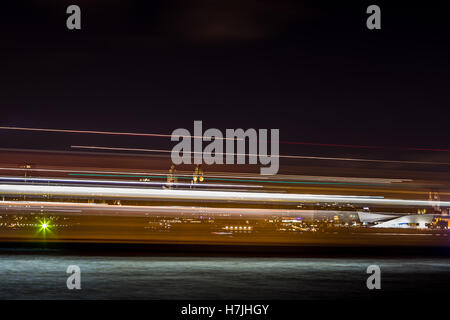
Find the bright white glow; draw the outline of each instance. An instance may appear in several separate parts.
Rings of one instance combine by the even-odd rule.
[[[269,193],[257,192],[218,191],[162,189],[97,187],[73,186],[54,186],[18,184],[14,185],[0,184],[0,194],[9,195],[44,195],[101,198],[140,199],[175,199],[205,201],[203,200],[246,202],[309,202],[314,201],[321,202],[344,203],[376,204],[385,205],[436,206],[450,206],[450,202],[446,201],[409,200],[399,199],[385,199],[381,197],[350,196],[334,195],[298,194]]]

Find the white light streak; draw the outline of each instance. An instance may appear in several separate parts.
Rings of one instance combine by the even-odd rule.
[[[181,190],[173,189],[169,190],[159,189],[125,188],[68,186],[64,186],[26,185],[28,184],[16,185],[0,184],[0,194],[8,195],[38,195],[65,196],[99,198],[128,198],[145,200],[156,199],[174,199],[178,200],[215,201],[256,202],[263,202],[278,203],[289,202],[293,203],[300,202],[320,202],[343,203],[350,203],[384,205],[417,206],[450,206],[450,202],[446,201],[409,200],[401,199],[387,199],[379,197],[352,196],[332,195],[298,194],[267,193],[259,192],[214,191],[198,190]]]

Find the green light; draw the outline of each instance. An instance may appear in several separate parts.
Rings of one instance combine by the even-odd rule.
[[[47,233],[51,233],[51,226],[52,228],[50,221],[49,221],[45,219],[40,221],[39,222],[38,226],[39,228],[38,233],[44,236],[45,237]]]

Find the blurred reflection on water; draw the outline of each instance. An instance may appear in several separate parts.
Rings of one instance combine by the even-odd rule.
[[[367,259],[343,258],[241,258],[175,257],[100,257],[21,255],[0,255],[0,299],[7,299],[308,299],[349,298],[363,299],[373,297],[374,292],[366,289],[366,267],[371,264],[379,264],[382,271],[382,288],[378,294],[393,295],[411,295],[444,292],[450,283],[450,259],[430,259],[426,258],[396,259],[373,258]],[[68,290],[66,286],[67,277],[66,270],[68,265],[79,265],[82,273],[81,290]]]

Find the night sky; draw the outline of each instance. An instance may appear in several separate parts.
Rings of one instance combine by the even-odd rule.
[[[205,128],[280,128],[280,140],[346,144],[448,147],[449,130],[450,74],[448,14],[443,1],[422,2],[394,1],[313,1],[239,0],[217,1],[200,0],[184,1],[113,1],[109,0],[89,1],[34,0],[30,1],[1,1],[0,89],[1,125],[6,126],[170,133],[180,127],[191,129],[194,120],[203,120]],[[0,139],[1,147],[22,147],[40,135],[3,132]],[[66,27],[66,6],[77,3],[82,9],[82,31],[69,31]],[[382,12],[382,30],[369,31],[366,27],[366,7],[371,4],[379,4]],[[49,139],[32,145],[48,148],[57,147],[58,141]],[[116,140],[117,144],[132,146],[134,142]],[[87,138],[76,136],[72,142]]]

